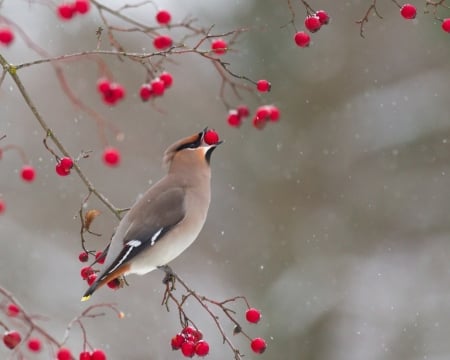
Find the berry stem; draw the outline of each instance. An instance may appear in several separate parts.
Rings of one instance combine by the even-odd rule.
[[[184,303],[187,301],[189,297],[193,297],[199,304],[211,317],[219,331],[224,341],[233,352],[235,360],[241,360],[242,356],[239,351],[234,345],[226,334],[219,320],[219,316],[208,306],[208,303],[219,307],[225,315],[246,338],[251,341],[251,337],[243,331],[241,326],[233,316],[236,312],[224,305],[239,300],[243,300],[249,309],[250,306],[247,300],[244,296],[238,296],[219,302],[208,298],[199,294],[188,286],[186,282],[170,269],[168,266],[160,268],[167,273],[164,283],[166,284],[166,290],[164,294],[162,303],[169,311],[168,301],[171,300],[175,303],[179,312],[180,322],[183,327],[190,323],[191,323],[196,327],[189,318],[183,308]],[[173,294],[175,281],[178,283],[184,288],[185,294],[182,295],[180,300]]]
[[[7,62],[5,58],[0,53],[0,64],[9,74],[18,88],[25,102],[42,128],[46,132],[46,137],[50,138],[61,153],[65,156],[70,157],[68,152],[51,129],[43,118],[28,94],[17,72],[17,68]],[[121,218],[120,214],[117,209],[104,195],[97,191],[93,184],[81,170],[78,164],[74,162],[73,168],[77,173],[82,181],[91,193],[92,193],[119,219]]]

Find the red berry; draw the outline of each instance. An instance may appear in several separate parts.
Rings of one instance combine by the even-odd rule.
[[[314,14],[319,18],[321,25],[325,25],[329,23],[330,18],[327,12],[323,10],[319,10]]]
[[[266,124],[266,118],[260,118],[256,116],[253,119],[252,123],[254,127],[260,130],[264,128]]]
[[[140,89],[140,96],[142,100],[142,101],[146,101],[151,97],[153,92],[152,91],[152,87],[148,84],[143,84]]]
[[[304,23],[306,28],[311,32],[313,33],[319,30],[321,26],[321,22],[319,17],[315,15],[310,15],[312,16],[307,16]]]
[[[164,72],[160,74],[159,78],[164,82],[165,88],[170,88],[173,82],[173,78],[171,74],[167,72]]]
[[[225,54],[227,50],[227,43],[222,39],[216,39],[212,41],[211,48],[217,55]]]
[[[0,27],[0,43],[6,45],[7,45],[11,44],[14,39],[14,34],[10,28],[6,27],[2,27],[1,29]]]
[[[269,117],[270,113],[270,108],[267,106],[261,106],[257,108],[256,112],[255,117],[259,119],[263,119],[265,120]]]
[[[86,351],[82,351],[84,352],[81,352],[79,356],[79,360],[92,360],[90,352]]]
[[[195,334],[197,330],[194,327],[190,326],[186,326],[186,327],[182,329],[182,335],[186,337],[190,335],[194,335]]]
[[[268,105],[267,108],[269,112],[269,120],[273,122],[277,122],[278,121],[280,116],[280,112],[278,108],[272,105]]]
[[[5,211],[6,207],[6,206],[5,202],[1,199],[0,200],[0,214],[1,214]]]
[[[97,275],[94,273],[90,274],[87,278],[87,282],[89,286],[93,284],[97,279]]]
[[[88,276],[94,273],[94,270],[89,266],[85,266],[87,267],[83,267],[80,271],[80,274],[83,280],[85,280],[89,277]]]
[[[111,105],[112,105],[116,104],[117,100],[118,100],[112,91],[107,91],[109,92],[104,93],[102,98],[105,103]]]
[[[58,349],[57,354],[57,359],[60,360],[70,360],[72,359],[72,355],[70,350],[66,348],[62,347],[63,348]]]
[[[196,345],[195,349],[195,353],[199,356],[206,356],[209,352],[209,345],[206,341],[202,340],[200,340]]]
[[[72,4],[60,4],[57,8],[57,12],[60,18],[64,20],[68,20],[72,18],[74,15],[75,8],[74,7]]]
[[[181,349],[181,351],[184,356],[187,357],[193,357],[195,354],[195,350],[196,346],[194,342],[192,341],[186,341],[182,344]]]
[[[250,113],[248,107],[245,105],[241,105],[237,107],[237,111],[240,117],[248,117]]]
[[[261,314],[260,311],[254,308],[249,308],[246,312],[246,318],[248,322],[257,324],[261,318]]]
[[[104,264],[106,256],[104,257],[102,257],[103,253],[102,251],[98,251],[95,255],[95,259],[97,260],[97,263],[102,264]]]
[[[195,343],[196,343],[203,339],[203,333],[199,330],[196,329],[194,333],[192,335]]]
[[[78,258],[80,262],[87,262],[89,258],[89,254],[87,252],[83,251],[79,254]]]
[[[163,25],[168,24],[171,20],[171,15],[169,11],[165,10],[160,10],[156,15],[156,19],[158,23]]]
[[[116,100],[120,100],[124,98],[126,93],[125,89],[121,84],[117,83],[111,83],[110,86],[110,91],[111,91],[113,96]]]
[[[120,162],[120,153],[116,148],[112,147],[107,147],[104,149],[103,156],[103,160],[106,165],[111,166],[117,166]]]
[[[310,43],[310,35],[307,33],[303,31],[298,31],[294,36],[294,40],[298,47],[308,47]]]
[[[74,7],[74,11],[80,13],[80,14],[84,14],[88,12],[90,8],[90,4],[89,0],[75,0]]]
[[[450,33],[450,18],[447,18],[443,20],[442,25],[441,25],[443,30],[446,32]]]
[[[207,130],[205,134],[204,135],[204,140],[208,145],[212,145],[217,143],[219,141],[219,137],[217,132],[213,130]]]
[[[107,283],[107,286],[112,289],[118,289],[120,287],[121,283],[119,279],[117,278],[112,280]]]
[[[271,90],[271,83],[266,80],[259,80],[257,83],[257,90],[261,92],[267,92]]]
[[[265,340],[261,338],[256,338],[251,341],[251,349],[256,353],[263,353],[266,349],[267,346]]]
[[[171,37],[166,35],[162,35],[155,37],[155,39],[153,40],[153,44],[156,49],[159,50],[163,50],[168,48],[171,47],[173,42],[172,41]]]
[[[35,338],[30,338],[28,341],[27,345],[30,351],[35,352],[39,352],[41,349],[41,342],[39,339]]]
[[[10,349],[14,349],[21,341],[21,337],[20,333],[14,330],[6,332],[3,336],[3,341],[6,346]]]
[[[104,94],[110,91],[110,85],[111,85],[110,81],[106,78],[100,78],[97,82],[97,89],[100,93]]]
[[[416,16],[417,11],[415,6],[410,4],[405,4],[401,7],[400,12],[402,17],[406,19],[414,19]]]
[[[230,126],[235,127],[239,127],[241,124],[241,118],[237,110],[230,110],[228,114],[228,116],[227,121]]]
[[[74,162],[73,161],[70,157],[64,157],[60,159],[60,162],[61,166],[68,170],[71,170],[73,166]]]
[[[171,340],[171,346],[173,350],[177,350],[181,348],[182,344],[186,341],[184,336],[181,334],[176,334]]]
[[[31,182],[34,180],[35,176],[35,170],[32,166],[28,165],[24,165],[21,170],[21,176],[24,181]]]
[[[8,305],[6,311],[7,315],[11,317],[16,317],[20,313],[20,309],[16,304],[12,303]]]
[[[153,94],[157,96],[161,96],[164,94],[165,90],[165,83],[158,77],[154,79],[150,82],[150,83],[152,91]]]
[[[65,168],[61,163],[57,163],[55,167],[55,169],[56,173],[60,176],[66,176],[70,174],[70,169]]]
[[[92,353],[91,354],[91,360],[105,360],[107,359],[106,355],[103,350],[97,349],[95,351],[94,349]]]

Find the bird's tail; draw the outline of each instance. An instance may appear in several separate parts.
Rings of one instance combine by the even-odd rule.
[[[123,275],[128,272],[130,268],[130,264],[126,264],[121,266],[117,269],[109,273],[107,272],[104,274],[98,277],[96,281],[88,288],[81,299],[82,303],[84,301],[90,300],[89,299],[96,290],[104,285],[109,282]]]

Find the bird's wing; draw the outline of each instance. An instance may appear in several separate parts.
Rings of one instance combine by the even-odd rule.
[[[154,245],[168,232],[185,217],[185,192],[183,188],[179,187],[174,187],[161,192],[155,197],[149,199],[144,196],[141,200],[137,202],[130,211],[134,213],[129,217],[134,219],[125,235],[123,239],[123,248],[113,261],[103,273],[102,278],[107,276],[139,254],[144,250]]]

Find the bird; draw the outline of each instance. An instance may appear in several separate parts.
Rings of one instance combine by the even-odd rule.
[[[205,141],[205,133],[214,131],[206,129],[191,136],[180,139],[167,148],[163,157],[163,163],[168,169],[167,174],[143,194],[120,221],[108,247],[104,264],[96,279],[83,295],[81,301],[87,301],[96,290],[105,284],[124,275],[135,274],[143,275],[166,265],[190,246],[198,236],[206,220],[211,197],[211,171],[210,164],[211,154],[222,141],[210,144]]]

